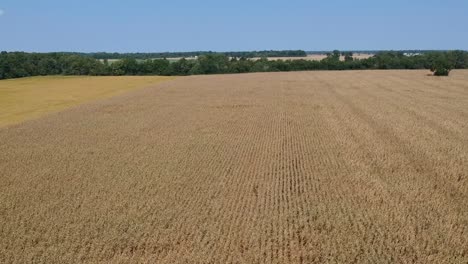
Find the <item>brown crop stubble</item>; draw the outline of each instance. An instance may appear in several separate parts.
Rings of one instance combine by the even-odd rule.
[[[186,263],[303,263],[326,262],[392,263],[399,262],[435,263],[467,263],[468,257],[468,71],[456,71],[448,78],[427,77],[424,71],[353,71],[349,72],[308,72],[184,77],[172,82],[86,105],[43,118],[0,130],[0,217],[0,262],[121,262]]]

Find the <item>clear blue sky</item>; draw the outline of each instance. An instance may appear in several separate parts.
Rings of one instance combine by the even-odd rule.
[[[168,0],[164,1],[136,0],[129,1],[107,0],[0,0],[0,50],[15,51],[76,51],[91,52],[95,51],[138,52],[183,51],[205,50],[224,51],[279,49],[326,50],[339,49],[343,50],[412,49],[468,49],[468,0],[390,0],[386,1],[370,0],[307,0],[270,1],[256,0],[223,1],[219,0]]]

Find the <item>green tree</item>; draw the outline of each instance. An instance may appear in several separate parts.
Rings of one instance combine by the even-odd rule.
[[[204,74],[217,74],[224,73],[228,72],[229,65],[229,61],[228,57],[222,54],[210,54],[208,55],[204,55],[199,57],[197,61],[199,69],[198,68],[199,73]]]
[[[344,60],[345,62],[349,62],[354,60],[353,57],[353,52],[343,52],[342,55],[344,56]]]
[[[169,71],[169,75],[189,75],[190,72],[195,63],[188,60],[184,58],[170,64]]]
[[[251,69],[252,72],[266,72],[270,71],[270,68],[269,61],[266,57],[262,57],[261,59],[254,61],[254,63]]]

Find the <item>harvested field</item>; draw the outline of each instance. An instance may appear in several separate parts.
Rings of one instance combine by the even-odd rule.
[[[302,60],[319,61],[324,59],[328,56],[325,54],[310,54],[305,57],[268,57],[268,60]],[[355,59],[366,59],[371,57],[375,55],[371,54],[365,54],[357,53],[353,55],[354,60]],[[345,56],[340,56],[340,61],[344,61]],[[257,57],[256,58],[252,58],[253,60],[257,60],[261,58]]]
[[[325,54],[310,54],[304,57],[268,57],[268,60],[304,60],[319,61],[326,58],[328,56]],[[371,57],[375,55],[373,54],[360,53],[356,53],[352,55],[354,59],[366,59]],[[169,60],[173,62],[177,61],[183,58],[184,57],[176,57],[174,58],[166,58]],[[186,57],[185,59],[189,60],[193,60],[197,58],[198,57]],[[249,59],[253,60],[257,60],[262,59],[259,57],[254,57]],[[339,60],[344,61],[345,56],[341,56]],[[109,62],[113,62],[118,60],[109,60]]]
[[[172,79],[172,77],[134,76],[104,77],[60,76],[46,76],[44,77],[35,77],[5,80],[0,80],[0,127],[17,123],[42,116],[49,113],[58,111],[86,102],[120,94],[133,89],[140,88],[163,81]]]
[[[344,71],[340,72],[299,72],[185,77],[111,98],[86,104],[38,119],[0,129],[0,263],[140,262],[157,263],[468,263],[468,71],[454,71],[449,78],[429,77],[425,71]]]

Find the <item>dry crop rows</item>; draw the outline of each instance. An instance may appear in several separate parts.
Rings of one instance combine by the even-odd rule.
[[[424,71],[353,71],[349,72],[308,72],[184,77],[164,84],[100,101],[0,130],[0,262],[43,262],[47,263],[98,262],[200,263],[412,263],[467,263],[468,254],[468,71],[456,71],[448,78],[428,77]]]

